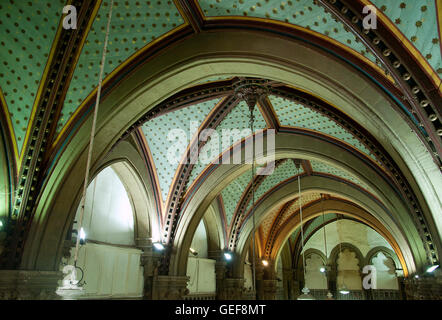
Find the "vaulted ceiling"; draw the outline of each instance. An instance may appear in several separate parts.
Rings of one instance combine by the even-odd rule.
[[[155,1],[115,0],[110,30],[103,85],[103,97],[124,84],[124,79],[151,58],[161,55],[163,50],[204,29],[210,31],[229,27],[265,30],[274,35],[281,34],[312,47],[345,63],[349,71],[363,74],[391,98],[403,117],[428,149],[435,162],[440,166],[440,137],[442,133],[439,105],[432,103],[439,100],[442,70],[440,54],[441,6],[437,1],[429,0],[378,1],[358,0],[351,5],[377,5],[382,30],[406,47],[405,53],[387,47],[389,39],[380,39],[371,33],[366,36],[381,46],[377,49],[346,20],[358,25],[360,20],[349,17],[341,2],[332,0],[254,1],[193,0]],[[247,129],[250,125],[247,105],[235,96],[235,86],[242,81],[258,82],[268,87],[269,93],[258,105],[255,112],[255,133],[274,129],[279,133],[300,133],[319,138],[356,155],[377,172],[416,210],[418,201],[404,175],[380,142],[360,123],[322,97],[293,86],[270,79],[261,79],[230,73],[206,78],[189,84],[186,88],[158,104],[154,111],[138,115],[131,127],[123,129],[121,140],[132,134],[136,135],[142,147],[157,196],[157,207],[162,218],[177,210],[176,196],[182,191],[188,199],[212,171],[212,162],[242,139],[234,140],[214,151],[212,142],[200,144],[200,154],[206,155],[207,161],[187,166],[188,151],[197,140],[198,129],[213,129],[220,137],[224,129]],[[11,1],[0,4],[0,84],[1,122],[6,144],[10,146],[15,178],[25,181],[29,166],[22,160],[30,159],[26,152],[34,149],[32,143],[35,127],[43,120],[37,112],[46,112],[41,106],[49,83],[54,83],[56,69],[50,67],[61,63],[55,54],[65,43],[58,42],[67,31],[62,29],[62,11],[65,1]],[[90,114],[95,101],[110,0],[98,1],[80,13],[77,43],[69,47],[76,54],[63,63],[69,72],[59,76],[64,87],[56,96],[58,102],[51,105],[54,116],[44,139],[50,152],[45,159],[49,172],[63,150]],[[277,160],[273,174],[256,178],[255,204],[262,201],[282,185],[299,177],[320,176],[329,178],[357,189],[376,199],[376,190],[360,179],[354,171],[344,169],[335,163],[310,158],[302,159],[283,158]],[[229,183],[217,196],[226,230],[231,235],[239,231],[235,221],[247,222],[253,202],[247,196],[251,183],[250,172],[245,172]],[[264,242],[295,213],[300,199],[295,199],[269,213],[259,229]],[[188,139],[179,145],[178,138],[167,137],[171,128],[185,131]],[[314,192],[303,196],[302,206],[321,199],[320,193]],[[167,161],[168,151],[178,160],[173,164]],[[298,171],[294,160],[303,163]],[[403,66],[413,65],[412,72]],[[399,74],[393,73],[392,64]],[[169,150],[171,144],[178,148]]]
[[[0,93],[3,109],[16,151],[16,158],[20,155],[27,136],[36,101],[41,94],[39,89],[45,76],[45,68],[62,19],[62,11],[65,1],[49,1],[39,0],[30,2],[20,1],[6,2],[0,5],[0,44],[1,48]],[[330,41],[334,42],[383,69],[383,65],[365,45],[347,27],[319,5],[317,1],[309,0],[279,1],[235,1],[203,0],[194,2],[206,20],[230,17],[245,19],[259,19],[287,24],[316,33]],[[176,32],[189,23],[183,15],[183,4],[179,1],[129,1],[114,1],[114,13],[111,25],[107,59],[105,67],[105,77],[109,78],[128,64],[138,55],[172,32]],[[429,67],[439,80],[442,73],[440,54],[440,4],[433,0],[417,1],[410,0],[394,1],[365,0],[361,3],[375,5],[384,19],[389,21],[391,30],[401,37],[411,51],[415,50],[421,63]],[[98,80],[98,66],[100,62],[110,1],[97,1],[93,14],[94,19],[88,23],[89,30],[80,54],[76,59],[76,67],[68,90],[57,121],[56,133],[62,133],[69,123],[80,120],[78,114],[81,109],[87,107],[88,100],[96,91]]]

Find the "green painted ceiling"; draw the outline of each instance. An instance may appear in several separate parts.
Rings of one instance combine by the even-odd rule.
[[[229,0],[200,0],[199,3],[205,15],[209,17],[224,16],[242,16],[271,19],[289,23],[312,30],[329,37],[365,56],[375,63],[376,59],[358,39],[349,31],[345,31],[343,24],[334,20],[331,14],[327,13],[320,7],[314,4],[312,0],[274,1],[267,1],[263,0],[255,1],[237,0],[233,1]]]
[[[35,0],[31,1],[3,1],[0,5],[0,85],[6,101],[19,151],[21,150],[36,95],[65,2],[61,0]],[[136,52],[168,32],[185,23],[173,1],[156,1],[116,0],[112,19],[105,75],[109,74]],[[345,31],[343,25],[335,20],[312,0],[270,1],[264,0],[254,1],[200,0],[199,4],[207,17],[220,16],[245,16],[271,19],[290,23],[307,28],[334,39],[374,61],[374,58],[367,50],[350,32]],[[372,0],[413,44],[440,76],[442,70],[435,0],[402,0]],[[110,1],[104,0],[88,35],[77,64],[62,110],[62,115],[58,123],[59,132],[96,86],[98,81],[99,66],[105,34],[106,17]],[[221,77],[213,77],[202,82],[217,80]]]
[[[231,182],[221,193],[223,201],[227,224],[230,225],[232,219],[237,205],[240,199],[251,179],[251,171],[247,171],[236,179]]]
[[[265,177],[264,181],[259,185],[255,192],[255,203],[272,188],[278,184],[294,176],[298,173],[293,161],[290,159],[286,160],[274,169],[273,173]],[[247,207],[247,210],[251,208],[252,205],[252,201],[250,201]],[[300,168],[300,175],[304,171]]]
[[[64,1],[48,0],[34,0],[32,1],[1,1],[0,6],[0,86],[3,92],[9,111],[19,153],[22,148],[35,99],[51,48],[62,12]]]
[[[314,110],[286,99],[275,96],[268,96],[271,102],[281,125],[284,126],[298,127],[317,131],[334,137],[353,146],[354,147],[367,155],[376,161],[374,156],[357,137],[334,121]]]
[[[267,239],[269,233],[271,228],[274,224],[276,216],[280,214],[280,210],[284,207],[283,206],[269,213],[261,225],[264,239]],[[287,219],[299,210],[299,197],[283,212],[278,220],[276,227],[278,229],[287,222]],[[322,196],[318,193],[308,193],[302,195],[301,200],[301,205],[304,206],[309,203],[318,199]]]
[[[222,145],[222,130],[238,130],[241,132],[242,130],[250,128],[249,121],[248,108],[245,102],[242,101],[230,111],[230,112],[220,123],[215,130],[219,136],[219,147],[224,151],[231,147],[235,141],[231,141],[227,148]],[[189,188],[193,182],[204,169],[207,165],[199,161],[198,161],[191,173],[188,184]],[[261,113],[259,112],[255,112],[255,123],[254,127],[256,131],[266,128],[266,123]],[[209,152],[210,148],[210,143],[208,143],[201,149],[200,154],[204,154]],[[210,158],[212,162],[219,154],[215,154]]]
[[[353,175],[333,166],[322,162],[311,160],[313,161],[310,161],[312,168],[314,172],[327,173],[338,177],[344,179],[348,180],[365,189],[372,192],[374,191],[368,186]]]
[[[185,150],[190,140],[191,121],[196,122],[197,126],[200,126],[209,113],[221,99],[214,99],[172,112],[153,119],[145,123],[141,128],[144,134],[151,152],[158,176],[163,201],[166,200],[175,172],[178,167],[178,163],[174,164],[169,163],[167,156],[169,147],[176,144],[180,147],[173,153],[177,159],[181,159]],[[168,141],[168,135],[171,129],[183,130],[186,134],[186,145],[177,144],[179,140]],[[195,135],[196,131],[191,133]]]
[[[436,7],[436,1],[439,1],[439,10],[442,10],[442,2],[439,0],[405,0],[399,1],[371,0],[372,3],[379,8],[388,17],[422,54],[432,67],[438,73],[440,78],[442,75],[442,66],[440,40],[438,32],[437,12]]]
[[[328,213],[323,216],[321,215],[314,219],[313,220],[304,231],[304,239],[305,239],[311,235],[315,230],[317,228],[323,224],[324,222],[327,223],[327,222],[337,218],[337,214],[333,213]]]
[[[223,199],[226,216],[226,222],[230,225],[233,215],[240,199],[245,189],[250,182],[251,178],[251,172],[247,171],[228,185],[221,193]],[[291,159],[287,159],[274,169],[273,173],[265,177],[264,181],[257,187],[255,194],[255,202],[257,201],[272,188],[282,182],[296,175],[297,171],[296,167]],[[252,202],[251,200],[247,206],[247,210],[251,208]],[[301,174],[304,171],[300,170]]]
[[[113,10],[105,68],[105,77],[137,51],[161,36],[184,23],[183,19],[172,1],[142,1],[129,0],[125,1],[115,1]],[[67,93],[61,117],[57,127],[59,131],[83,101],[97,85],[104,41],[110,1],[105,0],[101,5],[96,18],[88,35],[73,76],[72,82]]]

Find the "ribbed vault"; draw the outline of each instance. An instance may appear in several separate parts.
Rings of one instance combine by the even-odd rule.
[[[440,39],[425,48],[421,33],[389,24],[388,20],[412,21],[409,2],[399,14],[389,4],[384,7],[379,29],[364,33],[354,12],[369,1],[290,1],[271,8],[268,3],[250,7],[243,2],[231,8],[223,1],[176,1],[159,2],[115,1],[118,11],[114,19],[97,130],[93,169],[98,172],[101,161],[128,139],[141,154],[149,187],[149,201],[158,226],[158,237],[177,249],[164,269],[173,274],[183,274],[189,241],[186,232],[192,233],[210,204],[217,200],[225,227],[225,247],[242,256],[252,235],[250,213],[253,205],[261,210],[257,218],[261,223],[271,210],[298,201],[293,193],[285,192],[287,186],[293,186],[298,176],[311,187],[305,205],[313,204],[321,193],[338,196],[354,203],[378,220],[369,222],[395,243],[410,271],[438,260],[442,225],[437,217],[440,207],[440,59],[434,59]],[[23,30],[34,51],[16,61],[11,60],[23,45],[14,39],[1,38],[1,46],[10,54],[1,61],[5,67],[0,73],[0,93],[2,132],[2,157],[10,169],[2,171],[2,186],[11,193],[3,201],[1,215],[15,222],[8,224],[11,242],[6,265],[12,268],[21,266],[54,269],[60,257],[61,247],[78,203],[81,178],[78,172],[83,172],[92,110],[96,95],[97,71],[90,71],[98,64],[109,0],[93,4],[78,0],[79,30],[68,34],[61,28],[59,12],[62,5],[40,1],[31,8],[25,1],[17,6],[1,5],[0,12],[5,18],[0,26],[4,38]],[[172,166],[164,162],[167,126],[191,132],[188,121],[196,120],[198,129],[210,129],[219,133],[221,129],[248,128],[246,105],[234,95],[235,88],[244,81],[267,86],[268,94],[257,106],[256,132],[266,135],[273,129],[276,133],[277,149],[274,175],[256,177],[257,198],[253,204],[248,196],[251,184],[248,165],[189,164],[194,151],[207,152],[210,143],[198,143],[198,136],[190,133],[185,149],[175,155],[182,162]],[[278,248],[280,230],[297,211],[283,210],[273,214],[270,225],[260,228],[265,249]],[[243,148],[250,139],[250,135],[235,140],[208,158],[212,161],[236,146]],[[432,10],[433,4],[427,2],[420,21],[426,29],[428,21],[439,21]],[[31,10],[57,17],[38,27]],[[16,26],[10,17],[14,9],[29,17]],[[36,38],[30,30],[45,29],[43,39]],[[15,64],[26,60],[26,70],[18,72]],[[302,159],[302,170],[296,170],[293,159]],[[400,28],[405,35],[402,45],[397,40]],[[320,181],[328,184],[322,189],[317,186]],[[254,42],[253,48],[247,45],[251,38]]]

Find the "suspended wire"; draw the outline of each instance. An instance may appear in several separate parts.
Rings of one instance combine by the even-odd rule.
[[[251,179],[252,197],[252,218],[253,226],[252,237],[253,235],[252,242],[253,247],[252,250],[252,269],[253,285],[253,289],[256,295],[256,273],[255,250],[255,196],[255,189],[254,185],[255,171],[255,148],[253,132],[254,132],[254,106],[250,110],[250,126],[252,134],[251,138],[252,140],[252,170],[251,175],[252,175]]]
[[[323,196],[321,193],[321,204],[322,216],[322,220],[324,227],[324,244],[325,254],[326,260],[328,256],[327,251],[326,233],[325,216],[325,214],[323,202]]]
[[[300,215],[301,239],[303,262],[304,283],[304,287],[305,287],[306,277],[306,264],[305,260],[304,241],[303,223],[302,206],[301,192],[300,177],[300,169],[299,167],[297,168],[298,174],[298,187],[299,195],[298,199],[299,205]]]
[[[110,25],[114,0],[111,0],[108,17],[106,32],[100,70],[99,80],[98,84],[96,102],[94,109],[94,111],[91,132],[86,166],[82,197],[81,199],[80,214],[77,230],[80,232],[82,226],[84,214],[85,201],[88,182],[89,178],[92,154],[95,135],[96,125],[98,110],[99,105],[102,86],[102,81],[107,50],[108,41],[109,35]],[[78,254],[80,241],[79,233],[78,233],[76,243],[74,259],[74,266],[77,267]]]
[[[342,250],[342,239],[341,232],[338,232],[339,238],[339,258],[337,259],[341,259],[341,263],[343,261]],[[345,272],[342,272],[342,287],[345,288],[346,288],[345,281]],[[339,229],[339,221],[343,220],[342,219],[342,214],[340,218],[338,214],[338,218],[337,222],[338,222],[337,226]],[[339,263],[338,265],[338,272],[339,270]]]

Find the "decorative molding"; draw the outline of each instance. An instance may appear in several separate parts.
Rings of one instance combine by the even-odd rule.
[[[378,25],[377,29],[364,29],[361,16],[363,5],[358,1],[334,0],[317,0],[325,9],[329,11],[359,38],[385,66],[403,93],[405,99],[409,102],[412,107],[412,112],[426,130],[428,137],[425,142],[426,146],[431,152],[438,167],[442,168],[442,152],[441,137],[438,131],[442,129],[441,107],[442,103],[442,99],[439,92],[439,88],[435,87],[430,77],[425,72],[422,66],[418,65],[411,55],[407,53],[407,49],[403,42],[396,38],[380,18],[378,21]]]
[[[43,182],[48,161],[48,154],[47,149],[50,145],[52,136],[55,130],[57,121],[57,115],[60,111],[74,66],[72,62],[77,52],[81,49],[80,44],[87,35],[87,28],[98,8],[96,3],[80,0],[71,2],[78,8],[77,23],[77,30],[64,30],[60,22],[45,72],[36,100],[30,128],[24,143],[17,186],[18,192],[14,200],[14,205],[8,224],[8,234],[6,247],[1,258],[1,268],[11,269],[19,266],[26,236],[31,224],[35,208]]]

